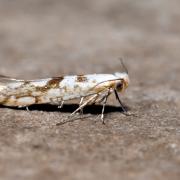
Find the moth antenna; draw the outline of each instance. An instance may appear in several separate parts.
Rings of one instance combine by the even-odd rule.
[[[128,70],[123,61],[123,58],[121,56],[119,59],[122,67],[125,71],[128,75]]]

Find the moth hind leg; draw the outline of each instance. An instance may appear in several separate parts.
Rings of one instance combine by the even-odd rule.
[[[30,111],[29,108],[29,106],[24,107],[26,108],[26,111]]]
[[[110,89],[108,89],[108,91],[102,98],[101,100],[100,98],[100,102],[103,102],[103,105],[101,115],[101,120],[104,125],[105,123],[104,118],[104,114],[106,103],[107,105],[107,100],[110,94],[111,94]]]
[[[80,110],[81,110],[90,103],[92,102],[90,101],[95,101],[93,100],[97,98],[96,97],[100,95],[96,94],[92,96],[83,103],[73,112],[72,112],[70,116],[72,116],[77,112]]]
[[[79,108],[83,103],[84,99],[84,97],[81,97],[79,104]],[[82,108],[79,110],[81,115],[83,114],[83,108]]]
[[[60,105],[58,105],[59,110],[60,109],[63,108],[64,104],[64,103],[63,99],[60,103]]]

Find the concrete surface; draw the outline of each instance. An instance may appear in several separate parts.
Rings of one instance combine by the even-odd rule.
[[[153,0],[149,1],[141,0],[134,1],[130,0],[36,0],[0,0],[0,73],[19,78],[30,79],[70,74],[95,73],[111,73],[121,69],[117,58],[122,56],[130,72],[131,84],[127,92],[121,96],[123,101],[136,116],[125,116],[119,112],[118,104],[113,96],[109,99],[106,111],[106,125],[102,125],[96,117],[101,110],[100,106],[91,106],[86,109],[84,118],[58,126],[54,125],[72,112],[76,105],[67,105],[60,111],[54,106],[36,106],[30,107],[30,111],[0,107],[0,179],[11,180],[22,180],[57,179],[88,180],[92,179],[105,180],[113,179],[158,180],[173,180],[180,179],[180,53],[180,10],[180,0]]]

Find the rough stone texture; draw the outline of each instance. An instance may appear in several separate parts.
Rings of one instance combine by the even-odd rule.
[[[63,75],[68,74],[97,73],[109,73],[118,71],[120,67],[117,57],[124,57],[131,79],[131,85],[122,98],[125,103],[136,116],[124,116],[119,112],[118,105],[113,96],[109,99],[106,111],[106,125],[102,125],[96,117],[101,110],[100,106],[87,107],[84,118],[58,126],[54,125],[72,112],[76,105],[66,105],[61,113],[55,106],[38,106],[30,107],[30,111],[0,107],[0,179],[7,180],[69,179],[78,180],[92,179],[107,180],[111,179],[166,180],[180,179],[180,51],[180,10],[180,0],[153,0],[149,1],[141,0],[137,1],[127,0],[22,0],[0,0],[0,73],[11,76],[26,79],[30,79]]]

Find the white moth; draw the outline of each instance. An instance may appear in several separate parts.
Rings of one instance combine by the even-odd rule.
[[[126,111],[122,104],[118,95],[118,92],[122,92],[128,87],[129,83],[129,78],[127,70],[126,72],[119,72],[112,74],[98,74],[82,75],[66,76],[34,80],[21,80],[9,78],[10,77],[0,76],[0,104],[7,106],[23,107],[27,107],[34,104],[54,104],[62,107],[63,103],[68,100],[80,98],[79,107],[73,112],[72,112],[71,116],[77,112],[82,110],[86,105],[97,103],[103,103],[101,119],[104,124],[104,111],[107,100],[110,94],[114,93],[122,108],[124,112]]]

